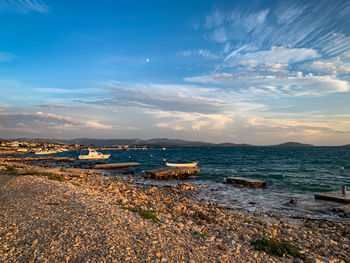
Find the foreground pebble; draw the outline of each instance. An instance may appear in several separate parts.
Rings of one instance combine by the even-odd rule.
[[[206,203],[196,200],[196,189],[193,185],[184,183],[169,187],[134,185],[132,178],[102,178],[92,170],[68,169],[55,169],[65,177],[67,182],[57,182],[41,176],[10,176],[0,175],[0,261],[7,262],[350,262],[350,227],[348,223],[303,219],[294,224],[289,223],[274,214],[268,215],[242,213],[238,210],[222,207],[214,203]],[[300,247],[302,254],[300,258],[271,256],[255,250],[250,243],[260,237],[274,238],[287,241]],[[138,211],[149,211],[156,214],[156,220],[144,218]]]

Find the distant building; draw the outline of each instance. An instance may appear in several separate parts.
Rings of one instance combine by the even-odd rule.
[[[9,146],[14,147],[19,147],[19,142],[17,141],[12,141],[14,142],[10,142],[9,145]]]

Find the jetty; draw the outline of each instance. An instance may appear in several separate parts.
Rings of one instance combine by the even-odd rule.
[[[225,183],[235,185],[236,187],[240,187],[257,188],[265,187],[267,186],[267,182],[266,181],[253,179],[240,177],[228,177],[226,178],[225,179]]]
[[[95,165],[91,168],[96,169],[113,169],[124,168],[128,167],[137,166],[141,165],[141,163],[131,162],[127,162],[129,163],[118,163],[102,164]]]
[[[149,170],[146,170],[145,173],[144,177],[150,179],[166,180],[169,179],[183,179],[188,177],[188,176],[197,174],[201,171],[200,170],[199,168],[180,167],[182,168],[165,168]]]
[[[343,194],[342,192],[334,191],[335,192],[331,192],[319,193],[315,194],[315,199],[332,201],[344,203],[350,204],[350,193],[345,193]]]

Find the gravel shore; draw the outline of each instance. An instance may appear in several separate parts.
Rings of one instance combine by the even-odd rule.
[[[11,176],[2,171],[0,175],[0,261],[5,262],[350,262],[350,228],[349,223],[301,219],[296,223],[292,224],[274,215],[254,214],[244,214],[237,210],[228,209],[214,204],[209,204],[193,199],[197,191],[194,186],[184,183],[168,187],[135,185],[132,178],[103,178],[94,172],[89,170],[66,168],[45,170],[65,177],[65,182],[52,180],[47,176],[38,175],[45,169],[41,168],[37,175]],[[270,255],[262,251],[255,250],[251,242],[262,237],[271,238],[283,241],[287,241],[299,247],[301,253],[300,257],[285,255],[281,257]],[[16,166],[28,168],[24,163]],[[34,170],[39,167],[29,167]]]

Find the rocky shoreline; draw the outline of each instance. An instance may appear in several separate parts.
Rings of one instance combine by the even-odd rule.
[[[302,218],[293,224],[275,215],[242,213],[239,209],[226,208],[213,203],[206,203],[196,199],[198,188],[186,182],[171,186],[143,186],[135,184],[131,177],[119,178],[103,178],[95,171],[85,169],[40,167],[22,163],[10,163],[2,162],[0,177],[0,261],[7,262],[350,262],[350,223]],[[285,254],[281,256],[275,256],[255,249],[251,242],[264,239],[287,242],[300,249],[300,255]],[[14,172],[10,173],[9,166],[14,167]]]

